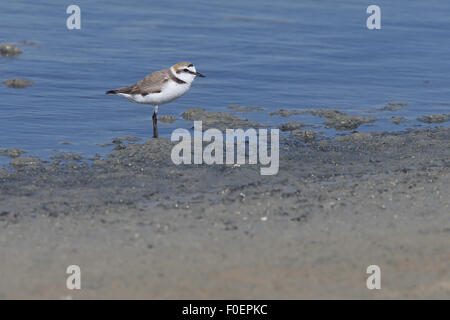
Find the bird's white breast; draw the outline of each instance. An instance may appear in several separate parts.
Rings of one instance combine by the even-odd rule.
[[[151,93],[144,96],[140,94],[133,94],[135,95],[119,93],[122,96],[133,102],[144,104],[160,105],[163,104],[168,103],[174,100],[183,95],[190,89],[190,83],[179,84],[173,81],[174,80],[169,80],[162,88],[160,93]]]

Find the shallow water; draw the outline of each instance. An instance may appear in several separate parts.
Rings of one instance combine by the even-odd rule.
[[[366,115],[364,111],[377,109],[392,101],[409,102],[407,106],[396,112],[385,111],[372,114],[380,120],[360,126],[359,131],[393,131],[427,125],[414,120],[420,115],[450,112],[450,42],[450,3],[436,0],[409,2],[405,0],[377,1],[382,11],[382,29],[371,31],[366,28],[366,8],[371,3],[363,1],[346,1],[345,5],[330,1],[270,1],[266,0],[214,1],[207,0],[187,1],[76,1],[82,12],[82,30],[66,29],[66,2],[18,0],[3,5],[0,14],[0,42],[35,41],[37,46],[19,45],[24,53],[16,58],[0,58],[0,80],[19,77],[34,81],[36,86],[23,89],[12,89],[0,84],[0,148],[16,147],[26,150],[27,154],[47,158],[55,152],[81,152],[85,155],[104,154],[111,150],[96,145],[118,136],[136,136],[145,139],[152,136],[152,107],[133,104],[118,97],[103,95],[106,90],[132,84],[147,74],[180,61],[192,61],[207,78],[197,80],[188,94],[173,102],[160,108],[160,114],[174,115],[181,119],[181,114],[186,108],[201,107],[211,111],[229,111],[226,105],[261,106],[266,110],[237,114],[258,122],[276,125],[293,119],[321,127],[327,136],[336,134],[336,130],[323,128],[324,119],[308,115],[285,118],[269,116],[269,112],[282,108],[331,108],[354,114]],[[192,128],[191,122],[179,120],[171,124],[160,123],[160,135],[167,138],[176,127]],[[403,116],[411,120],[396,125],[387,120],[394,116]],[[9,162],[8,158],[0,157],[0,163]],[[69,141],[72,145],[61,145],[62,141]]]

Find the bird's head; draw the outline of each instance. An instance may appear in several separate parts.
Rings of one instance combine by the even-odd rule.
[[[176,77],[188,83],[192,83],[197,76],[200,77],[205,77],[205,76],[198,72],[197,72],[195,67],[192,63],[188,62],[181,62],[176,64],[171,67],[171,70]]]

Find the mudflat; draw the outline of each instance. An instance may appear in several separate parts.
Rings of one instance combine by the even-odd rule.
[[[0,298],[30,298],[67,299],[72,298],[239,299],[360,298],[450,298],[450,172],[450,127],[439,127],[396,133],[355,133],[331,139],[301,139],[295,134],[281,140],[279,173],[274,176],[261,176],[258,165],[173,165],[170,158],[172,143],[164,139],[151,139],[143,143],[131,143],[115,150],[105,159],[85,160],[81,157],[62,156],[50,162],[31,157],[15,156],[10,168],[0,169]],[[66,285],[66,267],[74,264],[81,267],[81,290],[67,290]],[[368,290],[366,285],[368,265],[378,265],[381,269],[381,290]]]

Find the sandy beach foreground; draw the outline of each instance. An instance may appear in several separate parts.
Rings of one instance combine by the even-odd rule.
[[[52,299],[101,298],[279,299],[324,298],[450,298],[450,196],[450,127],[441,127],[398,133],[356,133],[341,137],[304,142],[294,136],[283,140],[280,146],[280,168],[277,176],[261,176],[257,166],[241,166],[173,165],[170,160],[171,142],[163,139],[151,139],[144,143],[130,144],[112,152],[106,159],[98,159],[90,163],[78,158],[63,157],[53,162],[45,162],[38,159],[17,157],[13,160],[14,170],[0,170],[0,298],[48,298]],[[82,290],[66,290],[66,267],[73,264],[81,266]],[[375,264],[381,267],[381,290],[368,290],[366,268]]]

